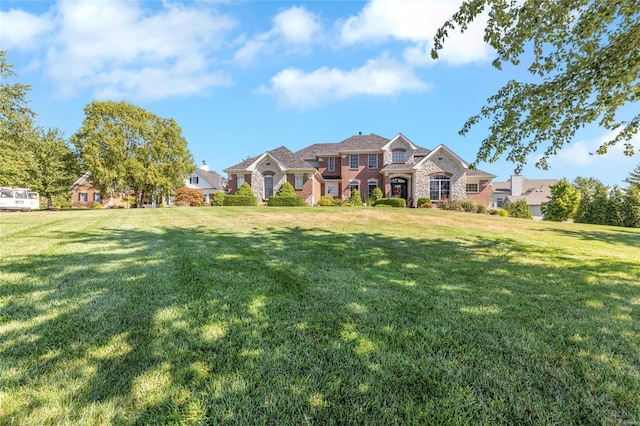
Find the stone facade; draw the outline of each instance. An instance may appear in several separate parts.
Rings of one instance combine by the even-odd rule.
[[[432,159],[425,160],[415,174],[415,193],[413,198],[416,200],[423,197],[430,198],[430,180],[432,176],[439,175],[447,175],[450,179],[450,199],[462,199],[466,198],[466,176],[465,169],[459,163],[446,153],[440,153]]]

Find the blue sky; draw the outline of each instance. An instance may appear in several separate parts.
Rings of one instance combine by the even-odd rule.
[[[466,33],[453,35],[438,61],[430,60],[431,41],[436,29],[455,11],[460,1],[439,0],[297,1],[72,1],[2,0],[0,7],[0,49],[8,50],[8,61],[16,66],[17,81],[32,85],[31,108],[37,112],[39,125],[60,128],[68,138],[80,128],[84,116],[83,107],[94,100],[126,100],[160,116],[176,119],[198,165],[204,160],[218,173],[243,159],[283,145],[295,151],[313,143],[338,142],[361,131],[391,138],[400,132],[425,149],[445,144],[468,162],[473,161],[489,124],[484,121],[463,138],[457,133],[468,117],[478,112],[486,99],[510,79],[528,79],[525,69],[509,67],[500,72],[492,67],[493,51],[483,43],[481,21]],[[640,155],[625,157],[620,146],[605,156],[590,156],[609,132],[592,125],[580,131],[575,140],[552,160],[550,171],[534,169],[535,155],[522,172],[528,178],[596,177],[607,185],[620,184],[640,161]],[[482,163],[477,166],[507,181],[515,165],[501,161],[490,164]],[[633,142],[640,149],[640,137]]]

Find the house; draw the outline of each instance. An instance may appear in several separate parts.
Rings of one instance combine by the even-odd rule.
[[[96,202],[108,207],[128,207],[128,200],[125,194],[121,194],[106,198],[102,196],[100,189],[91,182],[91,172],[87,172],[72,184],[71,191],[71,203],[73,207],[92,207]]]
[[[492,200],[491,181],[496,175],[470,168],[466,162],[442,143],[432,150],[418,146],[401,134],[389,139],[374,134],[366,135],[359,133],[340,142],[313,144],[296,152],[291,151],[283,146],[246,160],[224,170],[228,175],[229,192],[233,193],[245,182],[249,183],[255,195],[262,201],[267,200],[283,182],[288,181],[309,204],[315,204],[320,197],[326,195],[348,199],[353,189],[358,189],[366,201],[374,188],[379,187],[385,197],[399,197],[408,200],[408,205],[415,206],[418,198],[427,197],[436,202],[445,199],[471,199],[489,204]]]
[[[537,217],[542,217],[541,204],[550,200],[550,186],[554,185],[559,181],[556,179],[527,179],[520,175],[512,175],[508,181],[492,183],[493,190],[492,199],[493,205],[497,207],[503,207],[507,201],[514,203],[523,198],[529,206],[532,216]]]
[[[226,180],[215,171],[210,171],[208,165],[203,161],[202,165],[193,172],[189,178],[185,179],[185,186],[188,188],[197,190],[203,194],[204,202],[209,203],[216,192],[226,191],[227,185]]]

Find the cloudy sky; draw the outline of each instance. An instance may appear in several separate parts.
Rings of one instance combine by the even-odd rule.
[[[179,1],[91,0],[24,1],[2,0],[0,7],[0,49],[8,51],[8,62],[15,65],[19,82],[32,85],[31,106],[38,114],[39,125],[61,128],[67,137],[78,131],[84,117],[83,107],[94,100],[125,100],[161,116],[176,119],[198,164],[205,160],[217,172],[248,157],[284,145],[294,151],[313,143],[340,141],[359,132],[391,138],[400,132],[418,145],[431,149],[441,142],[472,163],[489,124],[483,122],[463,138],[457,133],[468,117],[477,113],[486,99],[509,80],[527,78],[524,70],[507,67],[501,72],[491,67],[493,52],[482,40],[482,25],[471,26],[465,34],[453,34],[437,62],[429,56],[434,31],[455,11],[460,1],[440,0],[296,1]],[[594,126],[586,128],[551,163],[551,171],[535,170],[533,157],[522,174],[531,178],[593,176],[610,185],[619,184],[640,161],[640,156],[623,157],[621,147],[604,156],[590,156],[608,133]],[[502,161],[492,164],[481,163],[478,167],[507,180],[515,166]]]

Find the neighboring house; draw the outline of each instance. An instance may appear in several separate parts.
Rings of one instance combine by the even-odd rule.
[[[98,187],[93,185],[91,181],[91,172],[87,172],[74,183],[71,188],[72,193],[71,198],[71,202],[74,207],[92,207],[95,203],[99,203],[104,206],[115,207],[127,207],[127,201],[123,196],[103,197]]]
[[[226,180],[215,171],[210,171],[208,165],[203,161],[202,165],[193,172],[189,178],[185,179],[185,186],[191,189],[195,189],[201,192],[205,203],[209,203],[216,192],[226,191],[227,185]]]
[[[470,169],[466,162],[443,144],[431,150],[418,146],[401,134],[389,139],[374,134],[364,135],[360,133],[337,143],[314,144],[294,153],[285,147],[281,147],[244,161],[224,170],[229,176],[229,192],[234,193],[244,181],[249,183],[260,200],[265,201],[286,181],[290,182],[302,197],[311,204],[315,204],[320,197],[326,195],[349,199],[352,189],[358,189],[366,201],[374,188],[380,187],[385,197],[400,197],[408,200],[414,207],[418,198],[427,197],[436,202],[445,199],[472,199],[489,204],[491,200],[491,180],[496,176],[483,171]]]
[[[514,203],[523,198],[529,206],[532,216],[537,217],[542,217],[541,207],[542,203],[549,201],[550,193],[550,186],[554,185],[559,181],[556,179],[527,179],[520,175],[513,175],[508,181],[500,182],[493,182],[493,205],[497,207],[503,207],[507,201]]]

